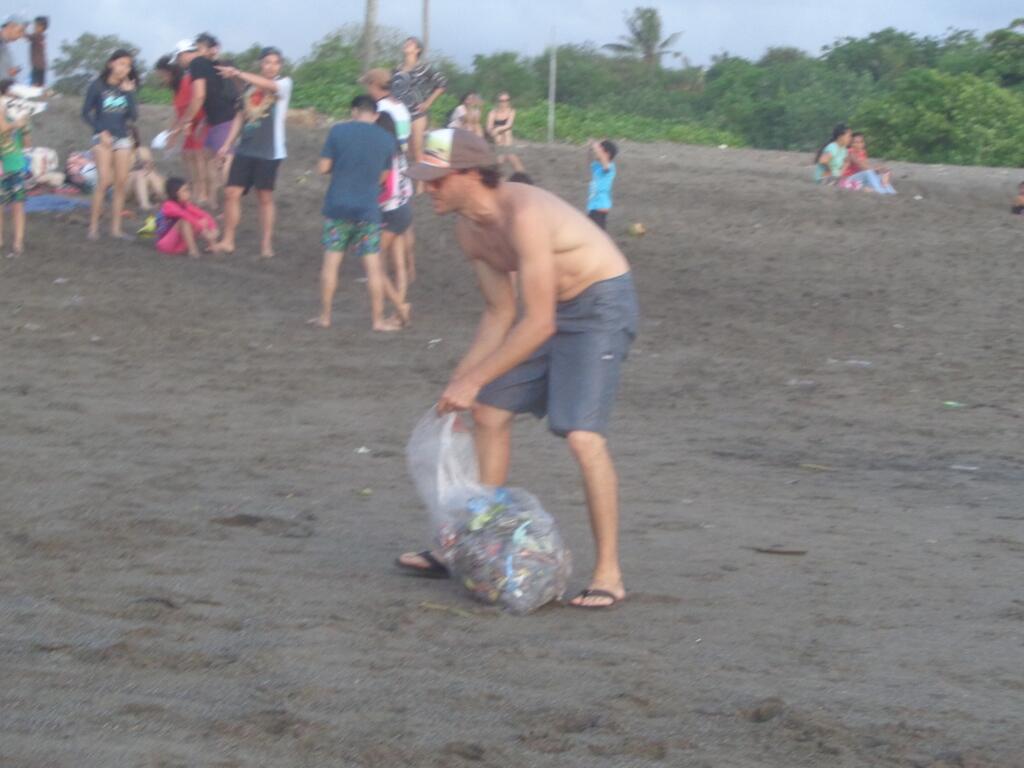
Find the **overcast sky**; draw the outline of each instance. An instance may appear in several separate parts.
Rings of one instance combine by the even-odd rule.
[[[1024,13],[1020,3],[1001,0],[864,0],[836,4],[805,0],[640,0],[661,10],[665,33],[683,31],[678,47],[694,64],[707,64],[713,54],[725,51],[750,58],[759,56],[768,46],[796,46],[813,53],[839,36],[859,36],[890,26],[921,34],[940,35],[949,27],[987,31],[1004,26]],[[218,35],[228,50],[239,50],[255,42],[280,46],[290,59],[301,58],[315,41],[343,23],[360,21],[365,5],[364,0],[306,0],[227,2],[204,0],[174,0],[165,3],[142,0],[41,0],[39,7],[24,7],[27,16],[51,15],[50,58],[55,58],[60,40],[73,39],[85,31],[101,34],[115,33],[139,45],[150,64],[177,40],[207,29]],[[475,54],[512,49],[531,56],[543,51],[556,27],[560,42],[614,42],[624,31],[623,16],[639,3],[634,0],[431,0],[431,46],[467,66]],[[379,0],[381,24],[395,27],[407,34],[420,34],[421,0]]]

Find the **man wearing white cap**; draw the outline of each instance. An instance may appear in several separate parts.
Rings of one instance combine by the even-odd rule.
[[[626,597],[618,554],[618,480],[605,437],[618,387],[620,370],[636,331],[638,312],[629,263],[607,235],[575,208],[541,187],[502,182],[493,151],[483,138],[459,128],[433,131],[426,138],[423,159],[408,170],[409,177],[425,182],[437,214],[457,213],[456,238],[474,267],[486,304],[473,343],[455,370],[437,405],[439,413],[472,409],[481,482],[492,487],[506,485],[509,464],[511,423],[518,412],[548,417],[549,430],[565,439],[580,468],[596,548],[596,562],[589,586],[569,602],[578,609],[609,609]],[[430,551],[402,555],[400,566],[430,575],[442,575],[444,567]],[[518,312],[512,273],[518,273],[522,314]]]
[[[183,147],[183,157],[195,204],[204,205],[209,203],[208,184],[203,146],[206,129],[204,109],[200,108],[191,122],[181,128],[185,135]],[[182,74],[178,87],[174,95],[174,104],[176,117],[171,126],[172,131],[190,106],[193,92],[191,74],[188,70],[191,63],[198,54],[196,44],[188,38],[178,42],[171,56],[171,63],[180,69]]]

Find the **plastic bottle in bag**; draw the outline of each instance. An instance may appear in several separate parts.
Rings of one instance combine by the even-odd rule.
[[[492,488],[481,485],[471,430],[461,415],[438,416],[432,408],[415,428],[407,447],[408,467],[421,498],[430,512],[432,534],[440,555],[456,579],[477,599],[517,614],[528,613],[563,595],[571,570],[571,556],[564,544],[554,520],[531,493],[515,488]]]

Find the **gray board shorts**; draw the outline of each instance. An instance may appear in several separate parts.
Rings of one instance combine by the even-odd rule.
[[[532,413],[538,418],[548,417],[548,426],[553,433],[563,437],[574,431],[586,431],[606,435],[620,380],[621,366],[636,335],[639,313],[632,274],[628,272],[620,276],[595,283],[574,298],[556,305],[556,333],[527,360],[484,387],[476,398],[480,403],[515,413]]]

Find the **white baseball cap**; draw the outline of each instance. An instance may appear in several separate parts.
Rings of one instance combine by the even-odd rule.
[[[197,49],[193,40],[189,39],[184,39],[179,41],[176,45],[172,55],[172,61],[176,61],[182,54],[190,52],[195,52]]]

